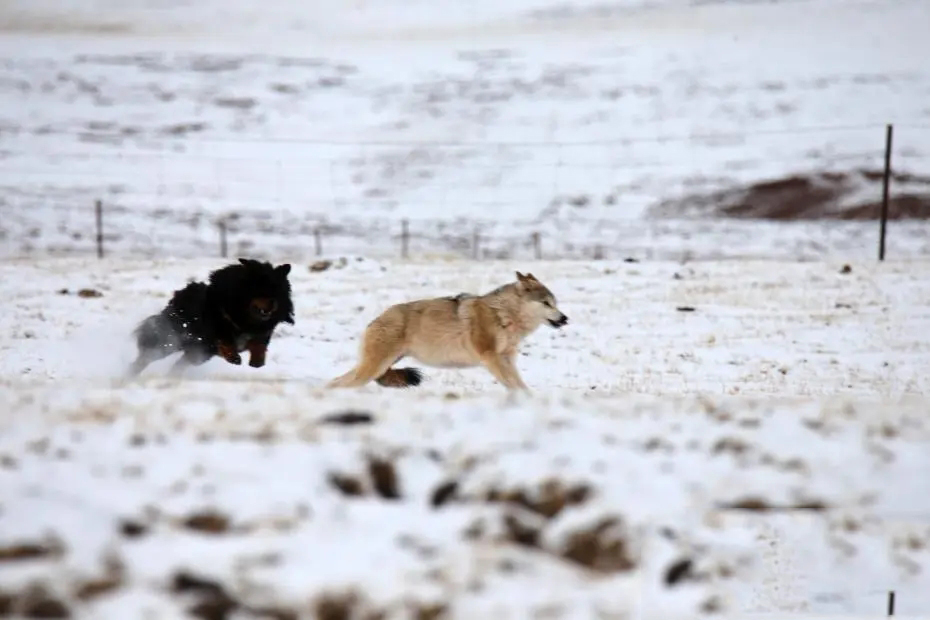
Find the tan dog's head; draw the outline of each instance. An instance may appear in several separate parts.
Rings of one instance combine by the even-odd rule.
[[[530,273],[524,274],[516,272],[517,281],[516,285],[518,293],[529,303],[529,311],[541,322],[547,322],[552,328],[559,328],[567,324],[569,318],[558,309],[556,299],[551,291]]]

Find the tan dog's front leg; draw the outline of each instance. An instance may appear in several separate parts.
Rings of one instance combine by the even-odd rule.
[[[530,390],[523,380],[515,364],[515,355],[505,355],[501,357],[502,363],[502,368],[509,377],[512,383],[517,388],[529,392]]]
[[[520,377],[513,363],[513,349],[503,349],[507,353],[502,353],[500,343],[493,330],[482,326],[482,322],[486,325],[494,325],[497,319],[490,311],[479,306],[476,310],[477,315],[473,318],[471,335],[472,345],[483,365],[509,390],[528,389]]]
[[[509,390],[523,389],[528,391],[528,389],[520,377],[512,363],[507,358],[495,353],[488,353],[482,356],[482,361],[486,368]]]

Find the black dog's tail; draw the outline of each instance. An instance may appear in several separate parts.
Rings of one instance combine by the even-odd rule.
[[[170,323],[167,318],[160,314],[156,314],[148,317],[140,322],[133,332],[138,347],[140,351],[152,350],[162,347],[168,348],[173,346],[172,329]]]
[[[406,388],[420,385],[423,379],[423,373],[418,369],[410,367],[404,368],[393,368],[389,369],[382,375],[376,379],[376,382],[383,387]]]

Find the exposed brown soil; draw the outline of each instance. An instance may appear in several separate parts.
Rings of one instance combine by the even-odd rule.
[[[624,572],[632,570],[637,566],[636,558],[631,554],[624,529],[618,518],[607,517],[587,528],[580,529],[570,534],[562,551],[562,555],[565,559],[595,571],[603,573]]]
[[[368,479],[371,486],[366,485],[362,477],[335,471],[328,474],[327,478],[331,486],[347,497],[358,497],[369,495],[368,491],[369,487],[373,493],[383,499],[392,500],[397,500],[401,499],[400,485],[396,468],[393,462],[370,455],[367,460]]]
[[[50,590],[45,584],[38,583],[26,586],[21,592],[14,592],[0,591],[0,617],[6,617],[13,616],[25,618],[64,619],[72,617],[71,609]]]
[[[200,511],[190,515],[183,520],[182,524],[185,528],[203,533],[214,534],[220,534],[228,532],[231,526],[229,517],[213,510]]]
[[[540,484],[539,488],[529,492],[521,488],[509,490],[503,490],[495,488],[489,490],[485,499],[489,503],[498,503],[502,502],[516,505],[549,519],[554,518],[566,507],[584,504],[591,496],[593,492],[591,488],[584,484],[566,485],[557,480],[547,479]]]
[[[746,497],[730,502],[720,504],[720,508],[724,510],[755,512],[825,512],[829,507],[826,503],[820,500],[811,500],[785,504],[776,504],[758,497]]]
[[[62,544],[53,538],[45,541],[24,541],[0,545],[0,562],[14,562],[44,558],[56,558],[61,556],[64,551]]]
[[[704,194],[698,194],[661,202],[655,209],[655,213],[666,217],[696,213],[708,216],[785,221],[830,219],[841,220],[866,220],[879,218],[881,213],[883,171],[861,169],[848,172],[827,172],[801,173]],[[892,173],[889,196],[889,219],[930,219],[930,177],[904,173]]]

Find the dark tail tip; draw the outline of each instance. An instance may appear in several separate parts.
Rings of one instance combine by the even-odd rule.
[[[408,386],[419,386],[423,380],[423,373],[419,369],[411,367],[400,369]]]
[[[419,369],[408,367],[406,368],[392,368],[388,370],[380,377],[376,379],[376,382],[383,387],[406,388],[420,385],[423,379],[423,374]]]

